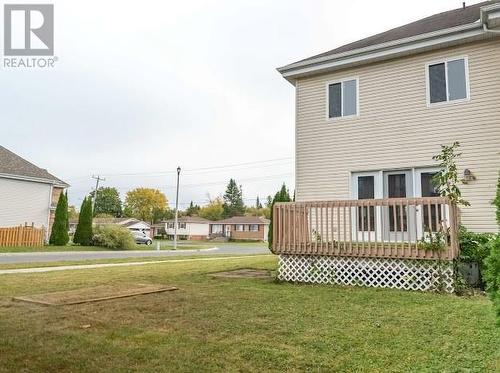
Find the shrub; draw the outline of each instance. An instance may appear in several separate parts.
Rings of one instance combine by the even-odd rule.
[[[486,289],[495,306],[496,310],[498,323],[500,324],[500,234],[496,239],[490,242],[491,253],[485,261],[484,279],[486,283]]]
[[[109,224],[107,225],[100,225],[95,228],[95,233],[92,240],[93,244],[97,246],[108,247],[106,248],[129,250],[135,248],[136,244],[134,238],[131,233],[127,228],[116,225]]]
[[[475,262],[482,263],[489,254],[490,248],[488,244],[495,239],[495,235],[490,233],[479,233],[468,231],[464,226],[460,226],[459,231],[460,257],[461,261]]]
[[[497,185],[496,196],[494,200],[493,199],[493,204],[496,208],[496,219],[499,226],[500,226],[500,172],[499,175]]]
[[[484,289],[485,285],[481,275],[484,273],[484,261],[490,253],[491,247],[491,243],[495,239],[495,235],[490,233],[479,233],[468,231],[464,226],[460,226],[459,233],[460,254],[459,259],[462,262],[475,262],[478,264],[481,282],[480,287]]]

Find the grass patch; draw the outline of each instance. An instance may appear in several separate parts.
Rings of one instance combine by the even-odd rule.
[[[0,371],[252,371],[364,371],[368,372],[419,371],[494,371],[499,368],[500,329],[495,327],[495,316],[490,302],[484,297],[460,298],[455,296],[381,289],[326,286],[296,285],[263,279],[229,279],[211,278],[210,273],[238,268],[276,269],[276,258],[272,256],[256,256],[251,258],[154,264],[138,267],[123,267],[38,274],[2,275],[0,283]],[[124,282],[160,284],[180,287],[178,291],[73,306],[49,307],[15,303],[10,297],[95,286],[120,284]]]

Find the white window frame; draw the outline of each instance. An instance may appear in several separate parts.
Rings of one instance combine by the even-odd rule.
[[[235,227],[235,231],[242,232],[244,231],[244,224],[236,224]]]
[[[350,77],[338,80],[334,80],[326,82],[326,90],[325,88],[326,96],[326,121],[337,121],[346,119],[350,119],[359,117],[360,113],[359,90],[359,76]],[[344,116],[344,94],[343,83],[347,81],[351,81],[356,80],[356,114]],[[333,84],[341,84],[341,111],[342,115],[338,117],[329,117],[329,86]]]
[[[249,231],[255,232],[259,231],[259,225],[257,224],[250,224],[249,227]],[[252,229],[255,228],[257,229]]]
[[[426,84],[426,92],[427,106],[429,108],[438,106],[458,104],[470,101],[470,95],[469,72],[469,68],[468,55],[458,56],[437,60],[431,61],[425,64]],[[466,98],[454,100],[450,101],[449,96],[448,69],[448,62],[464,59],[465,76],[466,90]],[[435,103],[431,103],[430,98],[430,86],[429,67],[440,63],[444,63],[445,65],[446,96],[446,101],[439,102]]]

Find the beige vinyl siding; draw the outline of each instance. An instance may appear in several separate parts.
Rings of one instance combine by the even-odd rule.
[[[449,144],[454,141],[460,141],[463,155],[459,163],[459,173],[468,167],[478,179],[461,188],[465,198],[470,201],[471,207],[462,209],[462,221],[468,228],[478,231],[497,231],[492,201],[500,163],[500,39],[492,41],[465,45],[379,63],[298,80],[296,84],[297,113],[296,117],[296,197],[298,201],[341,199],[350,199],[350,173],[358,171],[373,171],[434,166],[432,156],[438,152],[441,144]],[[426,64],[437,60],[467,55],[469,64],[470,102],[450,103],[432,107],[427,106]],[[359,118],[327,120],[326,82],[347,77],[359,77]]]

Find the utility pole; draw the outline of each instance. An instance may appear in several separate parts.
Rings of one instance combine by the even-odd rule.
[[[181,171],[181,167],[177,167],[177,177],[176,196],[175,210],[174,229],[174,250],[178,249],[177,248],[177,238],[178,218],[178,209],[179,189],[179,176]]]
[[[94,193],[93,200],[92,212],[94,213],[95,209],[95,206],[97,194],[99,186],[100,181],[105,181],[105,178],[100,177],[100,175],[94,176],[96,175],[92,175],[92,178],[96,180],[96,184]]]

